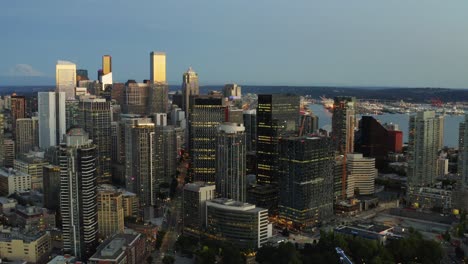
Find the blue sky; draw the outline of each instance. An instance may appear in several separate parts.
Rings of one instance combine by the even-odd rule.
[[[13,77],[21,84],[31,75],[53,80],[55,72],[55,63],[58,59],[73,61],[81,68],[86,68],[94,79],[103,54],[112,54],[114,79],[121,82],[130,79],[142,80],[149,77],[149,52],[154,51],[166,51],[168,80],[172,84],[180,84],[182,73],[191,65],[198,73],[202,84],[222,84],[232,82],[243,84],[288,85],[348,85],[468,87],[468,0],[354,0],[350,1],[326,0],[319,1],[309,0],[197,0],[81,0],[77,1],[39,0],[0,1],[0,84]]]

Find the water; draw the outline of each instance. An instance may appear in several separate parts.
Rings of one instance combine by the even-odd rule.
[[[458,133],[459,125],[464,119],[464,115],[457,116],[453,115],[453,116],[448,115],[445,117],[444,130],[444,145],[450,147],[458,147]],[[403,141],[406,142],[408,141],[409,114],[392,114],[386,113],[382,115],[371,115],[382,123],[391,123],[398,124],[400,129],[403,133]],[[319,127],[324,129],[331,132],[331,120],[332,114],[321,105],[317,104],[310,104],[309,108],[313,113],[319,117]]]

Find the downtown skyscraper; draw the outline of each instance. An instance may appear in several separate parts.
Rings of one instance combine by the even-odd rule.
[[[190,97],[195,95],[199,95],[199,82],[198,75],[191,67],[183,74],[182,89],[182,110],[186,112],[185,113],[187,117],[189,116],[190,106]]]
[[[212,95],[191,96],[191,108],[189,118],[188,132],[189,152],[191,159],[191,178],[195,181],[203,181],[211,183],[215,183],[216,175],[216,148],[217,143],[216,138],[218,125],[225,121],[225,111],[224,99],[222,96]]]
[[[52,146],[58,145],[62,139],[63,136],[66,132],[66,119],[65,100],[66,94],[63,92],[40,92],[38,93],[39,131],[39,147],[44,150]]]
[[[96,171],[99,183],[111,183],[111,117],[110,102],[100,98],[82,98],[79,103],[79,125],[88,133],[90,138],[96,146],[96,152],[97,158]]]
[[[150,81],[148,93],[148,98],[146,114],[151,115],[157,113],[165,113],[169,110],[168,103],[168,95],[169,89],[168,84],[166,78],[166,54],[162,52],[150,52]]]
[[[73,62],[65,61],[58,60],[56,66],[56,92],[64,92],[66,100],[75,100],[76,75],[76,66]]]
[[[278,141],[280,137],[295,134],[297,130],[298,126],[300,98],[294,95],[270,94],[258,94],[257,121],[257,182],[262,183],[278,183]]]
[[[97,244],[98,223],[97,214],[97,188],[96,165],[96,147],[89,138],[87,133],[82,128],[73,128],[68,131],[59,149],[60,177],[60,210],[62,218],[62,235],[64,252],[72,254],[85,261],[93,254]]]
[[[287,221],[291,221],[296,228],[309,228],[315,226],[320,222],[328,219],[333,216],[334,185],[333,178],[334,156],[334,150],[330,138],[320,137],[288,137],[279,140],[279,168],[278,172],[279,184],[279,216]]]
[[[220,124],[218,128],[217,138],[216,159],[216,185],[217,195],[220,197],[232,199],[237,201],[246,202],[247,198],[246,197],[247,181],[246,174],[246,136],[243,124],[231,123],[224,122]]]

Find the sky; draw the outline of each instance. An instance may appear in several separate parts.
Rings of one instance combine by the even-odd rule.
[[[468,0],[441,1],[437,0],[290,0],[108,0],[84,0],[74,1],[52,0],[17,0],[13,1],[0,1],[0,83],[24,85],[33,80],[54,84],[56,60],[67,60],[76,63],[78,68],[87,69],[91,78],[96,80],[96,72],[101,66],[101,55],[112,55],[114,81],[149,79],[149,52],[164,51],[167,55],[167,77],[170,84],[180,84],[183,72],[190,66],[198,73],[201,85],[220,85],[233,82],[241,84],[262,85],[315,85],[437,87],[468,88]]]

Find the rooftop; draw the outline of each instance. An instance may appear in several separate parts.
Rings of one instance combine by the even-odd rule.
[[[132,246],[134,242],[140,238],[141,234],[117,234],[106,240],[98,247],[96,253],[89,259],[93,261],[104,260],[114,260],[118,259],[121,255],[125,253],[125,247]]]
[[[0,176],[5,177],[23,176],[30,176],[30,175],[17,170],[15,170],[11,168],[7,169],[8,168],[0,168]]]
[[[206,202],[207,206],[211,206],[213,207],[220,208],[228,210],[243,211],[257,212],[262,211],[267,209],[256,207],[255,205],[234,200],[226,198],[217,198]]]

